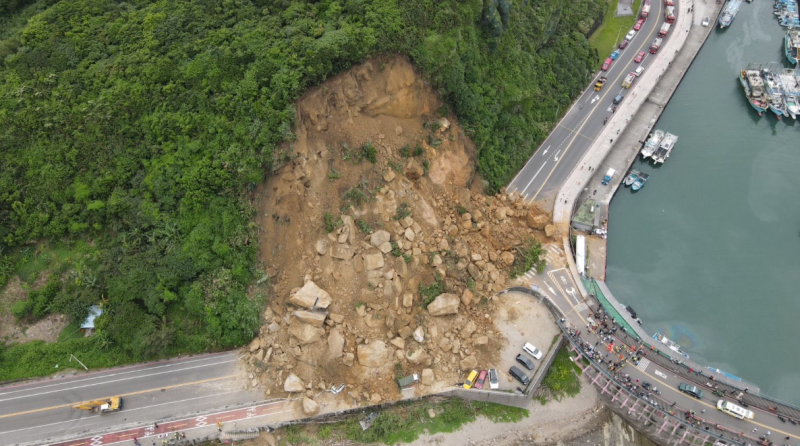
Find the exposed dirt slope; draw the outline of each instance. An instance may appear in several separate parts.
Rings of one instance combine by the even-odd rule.
[[[423,380],[416,392],[429,392],[458,380],[468,370],[492,364],[505,337],[493,327],[494,293],[508,286],[508,270],[515,259],[515,248],[533,236],[541,240],[550,217],[506,196],[489,197],[468,188],[474,172],[475,149],[454,118],[406,59],[397,57],[366,62],[310,91],[297,104],[296,141],[285,147],[284,165],[258,190],[261,257],[275,291],[259,337],[248,347],[243,363],[254,385],[264,385],[269,396],[305,391],[309,397],[336,384],[345,383],[352,400],[377,402],[402,396],[394,380],[398,374],[418,373]],[[421,289],[434,284],[437,276],[441,287],[421,293]],[[325,212],[334,230],[326,233]],[[315,407],[308,402],[305,413],[314,413]]]

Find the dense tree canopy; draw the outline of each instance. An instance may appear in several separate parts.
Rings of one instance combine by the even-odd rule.
[[[258,327],[260,302],[245,293],[256,274],[254,239],[249,222],[254,211],[246,199],[247,186],[262,181],[274,161],[276,145],[292,137],[293,103],[304,91],[373,54],[393,52],[408,54],[441,90],[479,146],[479,170],[493,191],[502,186],[527,158],[586,82],[596,58],[585,37],[602,10],[601,0],[438,0],[293,0],[170,0],[121,2],[108,0],[0,0],[0,239],[6,279],[13,269],[13,251],[40,239],[91,239],[96,249],[87,264],[89,280],[68,280],[37,312],[35,302],[16,309],[25,317],[36,317],[43,308],[81,317],[89,304],[104,301],[107,312],[99,321],[102,342],[135,358],[172,351],[230,347],[247,341]]]

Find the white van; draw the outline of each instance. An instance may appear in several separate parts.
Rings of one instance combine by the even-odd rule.
[[[541,351],[530,343],[525,343],[523,350],[534,358],[538,360],[542,358],[543,354]]]
[[[728,401],[720,399],[717,403],[716,406],[717,409],[727,414],[737,418],[742,419],[746,418],[751,420],[754,419],[754,413],[751,411],[743,408]]]

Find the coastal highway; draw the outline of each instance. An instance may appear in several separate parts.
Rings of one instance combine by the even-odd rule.
[[[654,353],[650,352],[638,365],[628,364],[616,372],[629,375],[632,381],[649,382],[660,391],[660,395],[654,393],[650,396],[663,407],[670,407],[681,419],[686,411],[695,411],[695,415],[702,423],[702,429],[707,426],[715,432],[714,425],[720,425],[725,437],[743,444],[757,445],[760,437],[770,433],[768,438],[776,445],[800,445],[800,424],[781,421],[775,414],[761,408],[751,406],[747,408],[756,413],[753,420],[738,420],[716,409],[716,404],[720,397],[714,395],[711,381],[706,377],[692,374],[691,379],[682,378],[667,368],[650,361],[647,357]],[[544,272],[538,275],[533,271],[527,273],[524,278],[531,284],[539,286],[542,291],[566,317],[568,323],[581,332],[581,338],[593,345],[598,342],[597,350],[606,353],[606,342],[587,330],[588,318],[597,319],[591,313],[596,308],[590,308],[582,299],[579,291],[563,261],[562,247],[551,244],[544,246],[548,259],[548,266]],[[704,391],[703,399],[696,399],[678,391],[678,385],[682,382],[695,385]],[[726,397],[723,399],[738,404],[733,398]],[[621,340],[615,339],[615,345],[624,345]]]
[[[237,378],[237,352],[224,352],[116,368],[61,378],[45,379],[0,387],[0,446],[30,443],[43,444],[55,442],[60,438],[84,434],[90,437],[94,432],[134,425],[140,425],[166,419],[260,400],[262,396],[259,392],[244,390],[244,382]],[[74,404],[82,401],[120,395],[123,399],[123,410],[115,413],[100,415],[70,408]]]
[[[612,115],[613,99],[620,93],[625,94],[626,100],[631,90],[622,87],[622,83],[626,76],[640,66],[648,67],[651,59],[657,56],[649,54],[649,49],[664,21],[664,8],[662,0],[652,0],[650,13],[642,28],[618,58],[607,72],[601,72],[594,77],[586,91],[581,95],[508,186],[506,191],[521,194],[527,202],[538,201],[546,203],[548,208],[553,205],[556,194],[570,173],[603,128],[605,118]],[[601,75],[608,79],[601,91],[594,91],[594,84]],[[646,56],[642,64],[637,64],[633,60],[640,51],[646,51]],[[620,39],[624,38],[629,29],[625,28],[619,31]],[[603,62],[609,54],[600,54],[600,58]],[[669,35],[664,40],[662,47],[666,44]],[[622,113],[623,105],[617,113]]]

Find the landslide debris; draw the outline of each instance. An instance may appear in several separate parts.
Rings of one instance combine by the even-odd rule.
[[[417,372],[422,379],[415,392],[428,393],[457,381],[468,369],[494,366],[505,337],[493,326],[494,294],[511,284],[507,274],[515,260],[516,249],[532,238],[542,240],[549,216],[513,197],[482,195],[474,171],[475,148],[448,109],[404,57],[395,57],[365,62],[310,91],[297,104],[296,140],[284,147],[284,158],[272,177],[258,188],[261,257],[275,295],[264,312],[262,330],[246,349],[241,362],[253,385],[263,386],[268,396],[304,393],[301,408],[308,415],[319,409],[311,399],[335,385],[346,384],[349,397],[360,403],[400,399],[396,377]]]

